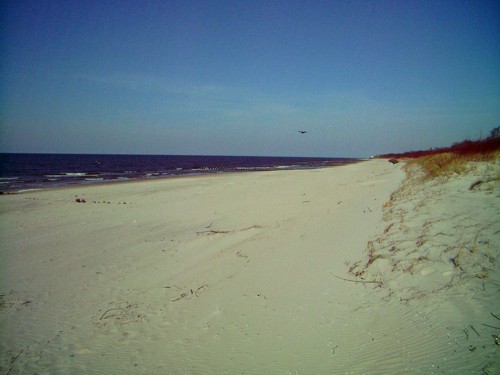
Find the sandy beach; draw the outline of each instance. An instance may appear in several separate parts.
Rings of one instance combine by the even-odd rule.
[[[236,173],[45,190],[0,197],[1,326],[0,367],[2,374],[414,374],[499,373],[500,277],[498,262],[500,201],[498,176],[499,164],[479,165],[471,173],[446,179],[423,181],[417,170],[406,175],[402,163],[394,165],[384,160],[371,160],[345,166],[312,170]]]

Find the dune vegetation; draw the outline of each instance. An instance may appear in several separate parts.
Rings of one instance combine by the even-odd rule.
[[[484,161],[495,162],[500,159],[500,126],[491,131],[490,136],[484,139],[476,140],[466,140],[454,144],[450,147],[408,152],[396,154],[396,153],[380,155],[378,157],[382,158],[399,159],[405,160],[407,169],[419,165],[427,178],[431,178],[456,174],[461,174],[470,171],[474,166],[474,162],[480,162]]]

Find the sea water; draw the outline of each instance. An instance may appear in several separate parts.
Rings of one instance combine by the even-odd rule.
[[[294,157],[231,156],[166,155],[108,155],[86,154],[14,154],[2,153],[0,157],[0,191],[8,192],[80,184],[93,184],[103,182],[119,181],[199,174],[234,172],[245,172],[284,169],[301,169],[320,168],[351,163],[357,159],[344,158]]]

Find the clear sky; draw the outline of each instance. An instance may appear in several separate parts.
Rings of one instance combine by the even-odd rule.
[[[500,124],[500,1],[311,1],[196,1],[16,0],[1,2],[0,152],[108,153],[364,157],[368,155],[450,145],[465,138],[483,137]],[[307,134],[300,135],[297,130],[309,130]]]

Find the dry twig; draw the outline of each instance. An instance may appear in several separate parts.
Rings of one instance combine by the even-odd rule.
[[[383,281],[371,280],[355,280],[343,278],[331,273],[333,276],[341,280],[351,282],[365,284],[377,284],[380,286],[384,285],[383,284]]]
[[[123,308],[119,307],[114,307],[116,308],[111,308],[105,311],[102,315],[99,320],[106,319],[112,316],[115,316],[113,315],[107,316],[105,317],[106,314],[111,311],[116,310],[120,310],[124,312],[125,314],[126,312]]]

